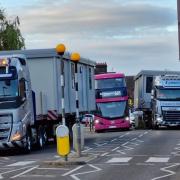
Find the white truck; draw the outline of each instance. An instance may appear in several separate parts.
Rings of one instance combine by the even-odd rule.
[[[152,94],[152,123],[153,127],[157,128],[160,126],[168,126],[166,127],[173,126],[180,126],[180,75],[164,75],[160,76],[157,76],[154,81],[154,84]]]
[[[158,71],[144,70],[140,72],[139,72],[135,78],[134,99],[134,109],[138,111],[142,111],[143,113],[143,118],[147,128],[153,128],[151,127],[157,128],[161,125],[166,126],[170,126],[179,125],[180,111],[179,111],[180,103],[180,99],[178,99],[180,92],[179,79],[178,81],[177,77],[180,76],[180,72],[176,71]],[[163,99],[156,95],[161,91],[168,93],[171,93],[172,95],[168,97]],[[166,82],[171,84],[171,86],[168,86],[168,84],[165,84]],[[178,114],[179,112],[179,117],[178,118]],[[174,98],[173,96],[174,93]],[[169,117],[171,118],[166,118]]]
[[[23,148],[25,151],[30,152],[33,144],[37,144],[42,148],[48,139],[52,139],[55,135],[55,130],[58,124],[60,124],[62,120],[61,87],[61,72],[63,72],[64,78],[64,95],[66,124],[70,129],[75,122],[76,109],[75,92],[75,83],[74,64],[70,59],[70,54],[66,52],[63,56],[59,56],[54,49],[40,49],[38,50],[4,51],[0,51],[0,149]],[[95,62],[91,61],[87,59],[81,58],[78,64],[79,103],[79,111],[81,115],[95,110],[94,70]]]

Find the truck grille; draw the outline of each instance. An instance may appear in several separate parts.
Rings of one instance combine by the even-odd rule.
[[[171,120],[176,121],[180,121],[180,111],[163,111],[163,119],[166,121],[173,121]]]
[[[0,142],[7,142],[9,140],[12,126],[12,116],[10,114],[6,114],[4,115],[0,115]]]

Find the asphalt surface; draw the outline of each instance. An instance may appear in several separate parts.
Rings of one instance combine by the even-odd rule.
[[[60,159],[57,155],[55,146],[50,145],[43,150],[34,150],[31,154],[25,155],[18,153],[13,154],[6,153],[0,156],[0,179],[19,179],[26,180],[34,179],[42,180],[46,179],[85,180],[100,180],[114,180],[118,179],[123,180],[154,180],[158,179],[169,180],[180,180],[180,130],[171,130],[164,129],[160,130],[137,130],[113,132],[95,133],[86,131],[85,136],[85,147],[81,155],[88,155],[81,158],[87,163],[80,165],[72,165],[50,166],[45,163],[47,161],[57,161]]]

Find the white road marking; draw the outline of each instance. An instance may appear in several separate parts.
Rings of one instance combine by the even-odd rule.
[[[127,143],[122,144],[122,146],[126,145],[130,142],[125,142]]]
[[[131,142],[129,143],[136,146],[138,146],[139,144]]]
[[[177,150],[180,150],[180,147],[176,147],[173,149]]]
[[[145,134],[144,135],[148,133],[147,131],[143,133]]]
[[[76,176],[78,175],[82,175],[96,172],[103,170],[91,164],[88,165],[96,170],[92,171],[88,171],[75,174],[74,174],[70,176],[75,180],[81,180]]]
[[[119,158],[113,158],[107,161],[106,163],[125,163],[129,162],[132,158],[133,157],[123,157]]]
[[[38,165],[36,166],[35,166],[23,172],[16,175],[12,177],[9,178],[13,179],[19,177],[37,168],[38,167],[40,166]]]
[[[119,136],[119,138],[121,138],[125,136],[126,135],[123,135]]]
[[[62,175],[62,176],[66,176],[82,168],[83,167],[85,166],[78,166],[78,167]]]
[[[180,156],[180,151],[176,152],[171,152],[171,154],[173,154],[175,156]]]
[[[136,165],[141,166],[154,166],[156,164],[148,163],[136,163]]]
[[[37,175],[34,174],[32,175],[21,175],[21,177],[28,177],[26,178],[31,177],[29,178],[37,177],[50,178],[55,178],[57,176],[53,175],[39,175],[35,174]]]
[[[116,139],[112,139],[111,142],[118,140]]]
[[[154,163],[158,162],[156,163],[163,163],[161,162],[166,163],[168,162],[170,158],[165,157],[167,158],[163,157],[164,158],[160,157],[151,157],[145,162],[150,162]]]
[[[10,158],[6,157],[0,157],[5,160],[10,160]]]
[[[43,170],[70,170],[67,168],[38,168],[36,169]]]
[[[94,143],[95,145],[99,147],[107,144],[107,143],[100,144],[96,143]]]
[[[133,141],[137,139],[138,138],[133,138],[133,139],[129,141]]]
[[[137,137],[141,137],[145,134],[142,134]]]
[[[21,161],[8,165],[6,165],[11,167],[12,166],[23,166],[35,163],[37,161]]]
[[[126,152],[118,150],[116,152],[120,153],[125,155],[126,153]]]
[[[150,180],[155,180],[160,179],[171,176],[175,174],[176,174],[176,172],[168,170],[167,169],[177,166],[179,166],[180,164],[178,164],[180,163],[176,164],[166,167],[159,169],[164,172],[169,173],[169,174],[157,177],[156,177]]]
[[[23,167],[18,169],[11,170],[1,173],[0,174],[0,179],[3,179],[3,176],[2,175],[14,172],[18,172],[16,171],[29,168],[29,166],[25,166],[27,167]]]
[[[97,155],[96,157],[92,157],[92,158],[85,161],[86,163],[91,161],[97,158]]]
[[[117,147],[113,149],[110,151],[115,151],[121,147]]]
[[[141,143],[145,141],[139,140],[138,139],[135,141],[141,142]]]
[[[127,146],[124,145],[123,148],[124,146],[125,150],[133,150],[135,148]]]
[[[86,152],[93,149],[94,148],[90,148],[88,149],[87,149],[81,152]]]
[[[105,156],[110,153],[107,152],[105,153],[104,153],[100,156]]]
[[[129,166],[131,164],[127,163],[123,163],[119,164],[109,164],[112,166]]]
[[[99,147],[102,146],[106,145],[108,143],[104,143],[100,145],[99,146]]]

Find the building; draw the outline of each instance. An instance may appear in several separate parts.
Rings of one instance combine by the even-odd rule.
[[[179,40],[179,60],[180,58],[180,4],[179,0],[177,0],[177,5],[178,19],[178,28],[179,38],[178,36]]]
[[[96,63],[95,72],[95,74],[100,74],[107,73],[107,66],[106,62],[102,63]]]

